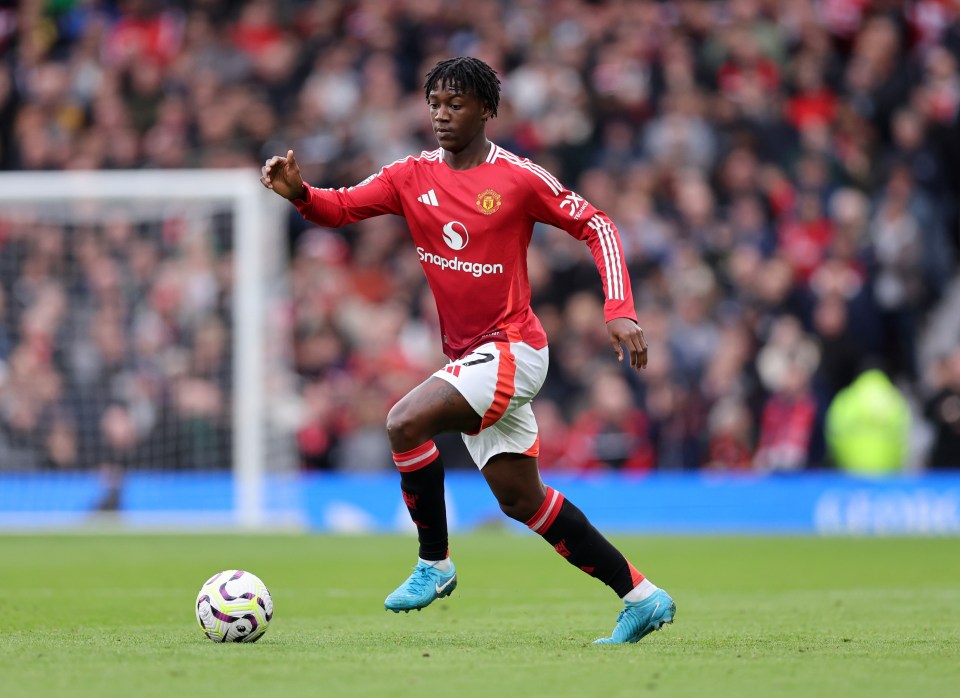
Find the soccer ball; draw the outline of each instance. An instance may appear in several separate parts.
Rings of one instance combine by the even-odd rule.
[[[262,581],[254,574],[241,570],[227,570],[214,575],[203,584],[196,600],[196,618],[205,635],[214,642],[255,642],[265,633],[274,611],[271,595]]]

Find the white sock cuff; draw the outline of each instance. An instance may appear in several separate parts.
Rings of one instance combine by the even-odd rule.
[[[433,567],[440,571],[446,572],[450,570],[451,566],[451,562],[449,557],[445,558],[445,559],[437,561],[429,560],[425,560],[421,558],[418,558],[420,562]]]
[[[657,591],[658,587],[645,578],[641,583],[623,597],[623,601],[636,602],[643,601]]]

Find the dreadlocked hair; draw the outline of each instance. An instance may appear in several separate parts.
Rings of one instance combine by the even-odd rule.
[[[489,108],[492,116],[496,116],[500,98],[500,82],[495,71],[487,64],[479,59],[471,57],[457,57],[441,61],[428,73],[424,85],[425,96],[428,100],[430,91],[436,87],[455,87],[462,92],[474,94],[483,105]]]

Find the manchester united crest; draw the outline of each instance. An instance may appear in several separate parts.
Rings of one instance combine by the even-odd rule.
[[[478,195],[476,202],[477,207],[484,215],[491,215],[499,210],[501,203],[501,195],[492,189],[486,189]]]

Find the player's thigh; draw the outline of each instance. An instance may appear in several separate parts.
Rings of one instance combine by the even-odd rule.
[[[452,431],[468,431],[479,429],[480,417],[456,387],[447,382],[431,376],[400,399],[389,412],[387,419],[387,430],[392,440],[408,438],[415,440],[427,439],[437,434]]]

